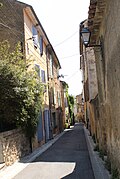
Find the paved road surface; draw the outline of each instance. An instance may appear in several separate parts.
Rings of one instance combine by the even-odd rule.
[[[83,125],[81,124],[76,124],[74,128],[72,128],[65,133],[61,138],[46,151],[41,155],[33,162],[31,163],[23,170],[17,175],[13,178],[16,179],[94,179],[94,176],[91,165],[88,151],[84,133]]]

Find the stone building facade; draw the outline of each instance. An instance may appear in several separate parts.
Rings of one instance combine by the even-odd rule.
[[[53,53],[54,51],[52,47],[53,46],[48,46],[47,52],[48,72],[48,79],[49,85],[48,83],[49,93],[49,104],[51,120],[52,130],[54,136],[60,132],[62,132],[63,128],[63,124],[62,107],[62,88],[61,83],[59,77],[59,70],[61,67],[58,59],[56,55]]]
[[[46,33],[39,20],[34,10],[30,5],[14,0],[0,0],[3,5],[0,10],[0,41],[8,40],[10,44],[11,49],[14,49],[15,46],[19,41],[21,45],[21,50],[23,54],[23,58],[28,66],[28,70],[36,70],[40,78],[41,82],[44,86],[44,93],[43,109],[40,113],[39,117],[39,121],[36,135],[35,139],[33,143],[33,149],[44,144],[46,142],[53,137],[53,134],[57,134],[63,130],[63,122],[61,104],[62,104],[61,99],[61,90],[62,86],[58,77],[59,70],[61,67],[57,56],[48,38]]]
[[[78,122],[82,122],[80,121],[84,122],[84,102],[83,93],[80,94],[75,97],[76,114],[76,119]]]
[[[120,174],[120,128],[119,130],[120,124],[120,85],[120,53],[119,49],[120,35],[120,20],[119,22],[120,16],[120,1],[118,0],[114,1],[110,0],[102,0],[104,1],[98,0],[90,0],[90,3],[88,19],[88,27],[91,33],[90,46],[93,46],[94,50],[96,65],[97,78],[98,90],[98,94],[95,99],[95,106],[96,108],[94,114],[96,122],[95,133],[96,131],[96,140],[98,141],[99,147],[104,153],[106,153],[110,161],[112,170],[118,169]],[[95,47],[96,44],[101,46]]]
[[[83,85],[84,89],[83,92],[84,100],[85,122],[90,131],[92,135],[96,135],[95,129],[97,125],[97,123],[95,119],[96,117],[94,113],[94,112],[96,109],[96,102],[95,102],[98,95],[98,87],[97,78],[96,67],[96,63],[94,51],[93,47],[87,47],[87,48],[83,45],[82,40],[80,35],[80,56],[81,54],[80,62],[80,66],[82,71],[83,77]],[[88,21],[86,20],[81,23],[80,24],[80,33],[82,29],[83,28],[88,26]]]

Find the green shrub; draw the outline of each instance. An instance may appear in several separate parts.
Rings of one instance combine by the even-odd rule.
[[[94,142],[95,144],[96,142],[96,138],[94,133],[92,136],[92,138]]]
[[[112,175],[111,179],[120,179],[118,170],[119,169],[116,168],[112,169],[111,173],[112,171]]]
[[[97,143],[94,149],[94,151],[98,151],[99,153],[99,145]]]
[[[65,129],[69,129],[70,128],[70,124],[69,123],[65,123]]]
[[[10,53],[10,47],[9,42],[5,41],[0,43],[0,121],[9,125],[14,124],[17,126],[22,128],[28,138],[30,139],[35,136],[38,120],[38,115],[42,106],[43,96],[43,87],[41,83],[40,85],[40,81],[37,74],[35,70],[29,71],[27,70],[25,60],[23,60],[23,56],[21,52],[20,51],[20,46],[18,45],[16,46],[14,51]]]
[[[103,150],[99,150],[99,157],[103,159],[101,160],[104,160],[104,151]]]
[[[107,160],[105,162],[105,166],[107,170],[111,173],[111,163],[108,157],[107,156]]]

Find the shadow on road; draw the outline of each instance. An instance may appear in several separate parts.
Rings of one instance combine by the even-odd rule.
[[[94,177],[92,169],[86,142],[83,126],[83,124],[76,124],[75,127],[70,130],[69,130],[55,143],[46,151],[33,162],[50,162],[54,163],[58,162],[67,163],[74,163],[75,165],[73,171],[66,176],[61,179],[67,179],[71,178],[75,179],[79,178],[84,179],[94,179]]]
[[[21,178],[21,176],[24,176],[24,178],[31,178],[31,179],[35,178],[46,179],[44,178],[57,179],[94,179],[94,176],[89,156],[88,148],[87,147],[86,140],[83,127],[83,124],[76,124],[72,129],[65,131],[67,132],[48,149],[27,166],[20,174],[14,178],[17,179]]]

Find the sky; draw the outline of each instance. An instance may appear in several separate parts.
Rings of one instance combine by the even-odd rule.
[[[88,18],[88,11],[90,0],[18,0],[20,1],[32,5],[50,41],[56,53],[61,65],[62,68],[59,73],[64,75],[64,78],[59,79],[67,82],[69,86],[69,94],[72,95],[77,96],[75,95],[81,94],[83,88],[82,83],[82,73],[80,70],[80,64],[79,43],[79,26],[80,22]]]

